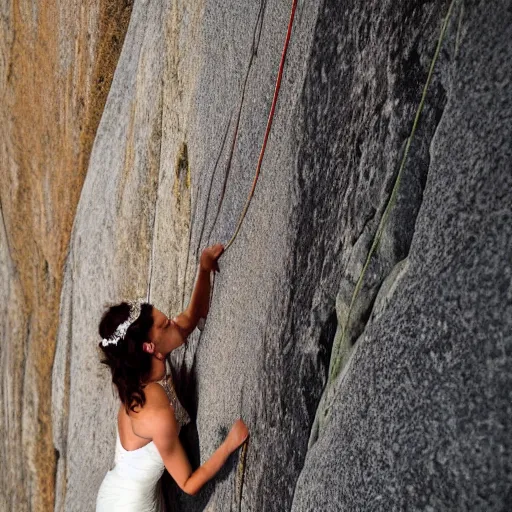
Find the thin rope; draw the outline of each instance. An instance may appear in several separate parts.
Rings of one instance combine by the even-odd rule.
[[[346,322],[343,327],[341,340],[339,346],[343,346],[346,336],[355,302],[361,289],[363,280],[371,259],[379,243],[387,220],[391,209],[395,205],[397,193],[405,166],[412,141],[415,134],[419,119],[422,112],[435,67],[445,35],[448,23],[451,17],[452,11],[456,0],[452,0],[442,26],[440,34],[433,58],[430,66],[427,78],[413,124],[411,132],[408,138],[395,183],[391,195],[380,222],[375,236],[369,252],[353,293]],[[340,369],[340,357],[338,352],[331,369],[330,380],[331,382],[338,377]],[[330,408],[329,406],[326,411]]]
[[[280,63],[272,104],[267,123],[267,127],[259,157],[255,175],[250,193],[249,194],[245,206],[239,219],[237,227],[232,237],[225,247],[223,254],[228,250],[237,236],[247,211],[254,192],[259,175],[265,152],[267,143],[271,128],[278,96],[280,88],[285,61],[293,24],[297,4],[297,0],[292,0],[292,5],[287,32]],[[244,478],[245,474],[248,443],[247,441],[243,444],[237,471],[238,479],[237,492],[238,512],[241,512]]]
[[[226,190],[236,143],[238,139],[238,133],[242,110],[244,104],[246,89],[254,58],[257,54],[262,30],[263,22],[266,6],[266,0],[261,2],[257,20],[253,33],[253,39],[251,47],[251,53],[244,81],[241,92],[238,113],[229,154],[226,166],[225,174],[221,193],[216,214],[210,228],[207,238],[207,244],[208,246],[213,231],[219,216],[223,203]],[[202,240],[202,233],[199,241],[198,248]]]
[[[196,217],[197,206],[199,202],[200,192],[199,185],[190,224],[189,229],[187,255],[184,270],[183,287],[181,305],[182,309],[184,308],[186,284],[187,280],[189,256],[191,247],[192,234]],[[223,138],[217,158],[211,174],[206,202],[205,213],[207,212],[212,188],[212,182],[217,170],[220,159],[222,155],[229,130],[233,113],[232,112],[226,126]],[[198,259],[198,254],[199,248],[203,235],[205,225],[203,221],[199,238],[199,242],[195,252],[196,260]]]
[[[224,252],[231,246],[237,236],[244,219],[253,195],[259,175],[265,152],[267,143],[273,120],[276,105],[281,83],[285,60],[291,34],[293,22],[297,4],[297,0],[292,0],[292,6],[288,28],[280,64],[271,108],[267,123],[267,126],[262,146],[259,157],[255,175],[250,193],[249,194],[245,206],[239,219],[237,227],[232,237],[225,247]]]

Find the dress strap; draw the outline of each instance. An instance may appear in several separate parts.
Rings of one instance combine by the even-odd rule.
[[[168,362],[166,359],[165,363],[166,377],[158,382],[163,388],[174,410],[175,416],[177,421],[180,426],[184,426],[186,424],[190,422],[190,418],[186,410],[179,401],[173,384],[172,377],[172,373],[168,369]]]

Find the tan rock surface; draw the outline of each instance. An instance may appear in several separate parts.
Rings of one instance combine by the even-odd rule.
[[[201,12],[201,4],[165,2],[135,3],[126,38],[96,137],[74,224],[64,281],[56,355],[54,364],[52,399],[54,444],[61,454],[57,468],[55,510],[92,510],[98,488],[113,459],[117,399],[111,386],[109,372],[99,364],[97,325],[105,304],[130,297],[147,295],[150,280],[151,301],[166,311],[179,311],[182,302],[190,219],[190,176],[194,158],[187,149],[186,140],[188,117],[196,72],[196,52],[192,51]],[[195,276],[191,271],[187,283],[192,283]],[[151,265],[158,257],[158,267]]]
[[[90,152],[130,17],[131,2],[97,1],[86,4],[77,1],[55,2],[40,1],[4,3],[0,26],[0,182],[0,274],[2,281],[0,292],[2,312],[0,319],[2,380],[0,434],[7,441],[0,446],[0,459],[8,465],[0,474],[0,510],[51,510],[54,500],[54,479],[57,455],[53,447],[50,409],[51,372],[54,356],[63,268],[76,207],[87,168]]]

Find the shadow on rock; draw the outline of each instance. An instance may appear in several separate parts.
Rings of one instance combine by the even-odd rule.
[[[179,371],[172,369],[173,380],[178,398],[187,410],[192,421],[180,430],[180,439],[194,471],[200,466],[200,451],[198,430],[196,424],[198,399],[197,392],[197,379],[194,364],[189,372],[183,365]],[[177,510],[190,512],[201,511],[205,509],[212,496],[217,484],[228,479],[232,471],[235,471],[239,455],[239,449],[231,455],[223,466],[213,479],[206,483],[204,487],[194,496],[189,495],[181,490],[167,471],[163,474],[161,483],[165,501],[166,510]],[[219,438],[223,440],[227,436],[228,430],[224,429],[219,434]]]

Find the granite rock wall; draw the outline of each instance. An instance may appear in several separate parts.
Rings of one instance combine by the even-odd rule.
[[[512,305],[511,268],[511,116],[512,112],[511,9],[506,3],[456,2],[439,60],[430,98],[431,126],[424,116],[394,209],[377,255],[371,266],[361,302],[366,300],[367,318],[342,347],[338,377],[328,385],[317,414],[323,418],[313,435],[296,487],[291,510],[507,510],[512,505],[512,469],[510,428],[512,377],[510,370]],[[337,298],[338,318],[345,319],[351,292],[343,276]],[[342,23],[342,15],[324,17],[326,27]],[[410,47],[422,63],[421,39]],[[382,284],[371,291],[377,275]],[[334,343],[344,340],[338,329]],[[394,259],[386,258],[393,246]]]
[[[52,439],[51,380],[59,317],[59,309],[64,267],[74,216],[94,139],[130,17],[131,2],[106,0],[84,3],[71,0],[63,2],[33,0],[28,2],[0,2],[0,351],[1,384],[0,399],[0,457],[2,468],[0,475],[0,511],[50,511],[54,504],[55,474],[58,456]]]
[[[251,431],[242,496],[238,491],[238,453],[195,498],[182,494],[167,476],[163,482],[168,502],[177,510],[504,510],[511,501],[511,430],[511,216],[511,10],[507,2],[456,0],[393,207],[356,299],[352,295],[390,197],[449,2],[299,2],[273,127],[256,191],[237,239],[220,260],[206,328],[172,356],[178,391],[195,422],[183,431],[182,440],[195,466],[209,458],[237,417],[244,417]],[[173,316],[185,307],[192,291],[200,250],[213,243],[230,240],[252,183],[270,105],[292,2],[261,2],[141,0],[134,2],[124,42],[95,138],[75,214],[60,291],[59,321],[51,379],[51,435],[58,458],[55,469],[55,511],[93,511],[98,486],[113,462],[117,400],[107,372],[99,363],[97,325],[106,304],[145,294],[160,309]],[[0,272],[9,278],[8,319],[24,299],[14,259],[3,256]],[[1,328],[26,340],[26,333],[9,322]],[[10,225],[5,220],[1,248],[9,248]],[[20,367],[29,359],[12,350]]]

